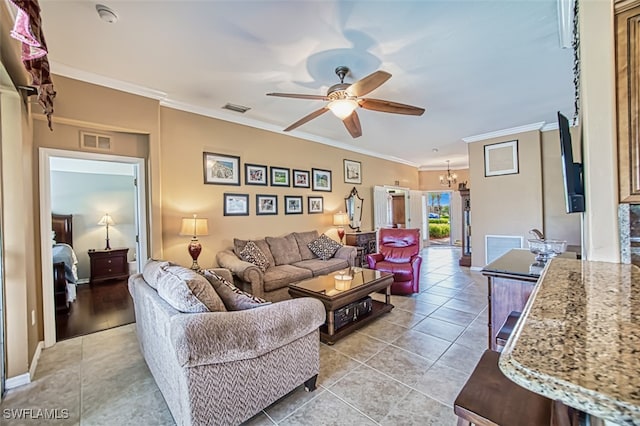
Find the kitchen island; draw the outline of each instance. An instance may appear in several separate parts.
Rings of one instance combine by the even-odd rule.
[[[533,290],[520,319],[500,357],[499,366],[503,373],[520,386],[599,418],[621,425],[640,425],[640,269],[634,265],[574,260],[559,257],[550,261]]]

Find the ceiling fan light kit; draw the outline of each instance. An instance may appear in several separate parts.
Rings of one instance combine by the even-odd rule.
[[[424,108],[383,100],[360,97],[376,89],[390,78],[392,74],[379,70],[353,83],[344,83],[344,78],[349,72],[349,68],[345,66],[338,66],[335,71],[341,82],[330,87],[326,96],[318,95],[279,93],[267,93],[268,96],[275,96],[301,99],[331,101],[327,105],[309,114],[287,127],[284,131],[292,130],[330,110],[335,115],[342,120],[346,128],[353,138],[357,138],[363,134],[356,110],[359,107],[366,109],[383,112],[418,116],[424,113]]]
[[[352,114],[354,110],[358,107],[358,103],[352,99],[342,99],[331,101],[328,105],[328,107],[332,112],[335,116],[343,120]]]

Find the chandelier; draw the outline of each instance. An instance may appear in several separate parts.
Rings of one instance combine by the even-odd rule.
[[[447,161],[447,174],[445,175],[440,175],[439,180],[440,180],[440,184],[443,186],[451,187],[452,184],[456,184],[457,182],[457,176],[455,173],[451,173],[449,165],[450,161],[448,159]]]

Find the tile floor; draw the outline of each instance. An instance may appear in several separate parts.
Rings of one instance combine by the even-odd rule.
[[[246,425],[456,425],[451,405],[487,345],[487,311],[486,279],[480,274],[458,266],[459,248],[433,247],[423,251],[421,293],[408,297],[392,296],[393,311],[332,346],[320,344],[321,369],[316,392],[306,393],[301,386],[248,421]],[[8,391],[0,406],[0,424],[44,424],[43,419],[16,421],[7,419],[8,410],[15,409],[67,409],[68,417],[61,410],[55,424],[88,425],[173,425],[174,421],[138,349],[134,323],[101,332],[60,342],[42,352],[33,383]]]

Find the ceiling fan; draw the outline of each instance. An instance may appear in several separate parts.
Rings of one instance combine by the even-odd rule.
[[[345,66],[339,66],[334,70],[340,79],[340,83],[334,85],[329,88],[326,95],[314,95],[279,93],[267,93],[268,96],[276,96],[303,99],[331,101],[321,108],[309,114],[287,127],[284,131],[290,131],[321,115],[330,110],[342,121],[353,138],[363,135],[358,115],[355,110],[358,106],[366,109],[383,112],[421,116],[426,109],[413,106],[385,100],[366,98],[361,97],[376,89],[390,78],[391,74],[384,71],[377,71],[353,83],[344,83],[344,78],[349,72],[349,68]]]

